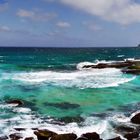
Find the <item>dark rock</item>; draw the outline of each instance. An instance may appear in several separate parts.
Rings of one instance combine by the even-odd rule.
[[[123,72],[128,73],[136,74],[140,74],[140,60],[124,60],[126,61],[122,61],[107,63],[101,63],[88,65],[84,65],[83,68],[96,68],[100,69],[107,68],[122,68],[125,70],[122,70]],[[126,69],[124,69],[125,67]]]
[[[34,140],[34,138],[32,137],[28,137],[28,138],[23,139],[25,140]]]
[[[17,131],[24,131],[26,129],[24,128],[13,128]]]
[[[136,130],[132,127],[124,126],[117,126],[115,129],[119,132],[134,132]]]
[[[67,134],[63,134],[55,135],[49,140],[75,140],[77,137],[75,134],[71,133]]]
[[[108,139],[111,140],[123,140],[119,137],[114,137],[116,138]]]
[[[115,62],[111,63],[99,63],[96,65],[86,65],[82,67],[84,68],[96,68],[100,69],[107,68],[123,68],[131,66],[137,62],[135,61],[130,61],[126,60],[128,61]]]
[[[140,124],[140,113],[138,113],[133,117],[131,118],[131,122],[135,124]]]
[[[56,103],[51,103],[45,102],[44,105],[46,106],[50,106],[62,109],[74,109],[79,107],[81,106],[77,104],[67,103],[69,102]]]
[[[1,135],[0,140],[8,140],[8,137],[6,136],[2,136]]]
[[[134,138],[138,138],[139,137],[139,133],[137,132],[133,132],[131,133],[125,134],[124,137],[125,138],[128,140],[133,140]]]
[[[99,134],[98,134],[95,132],[91,133],[87,133],[82,135],[82,137],[88,138],[88,140],[100,140],[100,138]]]
[[[140,69],[126,69],[122,70],[122,72],[128,74],[132,74],[139,75],[140,73]]]
[[[84,120],[82,117],[78,116],[74,117],[63,117],[58,120],[65,123],[77,122],[78,123],[85,121]]]
[[[96,68],[100,69],[109,67],[109,65],[108,64],[100,63],[101,64],[97,64],[95,67],[93,64],[92,68]]]
[[[32,128],[32,130],[38,130],[38,128]]]
[[[57,134],[51,131],[47,130],[38,130],[33,133],[37,136],[38,140],[47,140],[51,137],[55,135],[57,135]]]
[[[12,100],[7,101],[8,104],[14,104],[18,106],[20,106],[24,104],[24,102],[20,100],[16,99]]]
[[[22,137],[20,133],[12,133],[14,134],[10,134],[9,136],[11,139],[12,140],[18,140],[22,138]]]

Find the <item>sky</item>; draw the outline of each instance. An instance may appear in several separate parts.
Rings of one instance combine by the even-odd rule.
[[[140,0],[0,0],[0,46],[15,46],[50,47],[116,47],[137,46],[140,42]]]

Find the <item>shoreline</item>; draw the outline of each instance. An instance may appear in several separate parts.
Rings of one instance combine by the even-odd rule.
[[[113,126],[114,130],[114,138],[111,131],[109,133],[111,134],[110,137],[111,138],[105,139],[101,136],[101,134],[96,131],[95,132],[94,125],[93,128],[94,130],[85,130],[85,133],[84,130],[78,136],[74,131],[72,132],[59,132],[59,133],[50,129],[50,128],[44,125],[44,127],[33,127],[29,128],[25,125],[27,127],[23,127],[13,126],[13,133],[12,131],[7,135],[0,136],[0,140],[122,140],[127,139],[129,140],[134,138],[139,139],[140,129],[140,111],[136,111],[138,112],[130,113],[132,114],[128,117],[124,116],[118,116],[118,121],[115,122]],[[14,109],[19,111],[18,108],[25,109],[22,111],[26,112],[31,111],[23,108],[25,105],[27,103],[21,100],[16,99],[14,100],[10,100],[5,103],[6,104],[10,107],[10,106]],[[55,126],[60,125],[60,129],[66,124],[61,123],[63,124],[59,125],[61,124],[54,125],[55,128]],[[71,122],[71,129],[73,129],[72,127],[74,124],[74,122]],[[27,117],[28,120],[28,114],[26,117]],[[24,112],[23,115],[24,117]]]

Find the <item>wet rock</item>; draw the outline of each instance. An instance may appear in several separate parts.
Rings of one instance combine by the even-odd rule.
[[[12,140],[18,140],[22,138],[22,137],[20,133],[12,133],[14,134],[10,134],[9,136],[11,139]]]
[[[137,132],[133,132],[131,133],[125,134],[124,137],[125,138],[128,140],[133,140],[134,138],[138,138],[139,137],[139,133]]]
[[[107,63],[100,63],[92,65],[86,65],[82,67],[84,68],[96,68],[100,69],[107,68],[123,68],[131,66],[137,62],[135,61],[123,61],[119,62]]]
[[[6,136],[2,136],[1,135],[0,140],[8,140],[8,137]]]
[[[51,103],[45,102],[44,105],[46,106],[50,106],[62,109],[73,109],[81,107],[79,106],[81,105],[69,103],[68,102],[56,103]]]
[[[138,113],[133,117],[131,118],[131,122],[135,124],[140,124],[140,113]]]
[[[135,128],[127,126],[117,126],[115,129],[119,132],[123,132],[121,133],[126,132],[134,132],[135,130]]]
[[[27,129],[23,128],[13,128],[17,131],[25,131]]]
[[[137,69],[126,69],[122,70],[122,72],[128,74],[132,74],[139,75],[140,73],[140,68],[139,70]]]
[[[128,69],[135,69],[140,70],[140,63],[139,65],[137,64],[131,66],[129,66]]]
[[[12,100],[7,101],[8,104],[14,104],[18,106],[21,106],[25,103],[23,101],[16,99]]]
[[[59,119],[59,121],[66,123],[76,122],[79,123],[84,121],[84,119],[83,118],[79,116],[74,116],[76,117],[64,117]]]
[[[30,128],[33,130],[38,130],[38,128]]]
[[[63,134],[55,135],[49,140],[75,140],[77,137],[78,136],[72,133],[68,133],[70,134]]]
[[[95,132],[91,133],[86,133],[81,136],[84,137],[88,139],[89,140],[100,140],[100,138],[99,134],[98,134]]]
[[[139,69],[140,71],[140,60],[126,60],[122,61],[108,63],[101,63],[88,65],[84,65],[83,68],[96,68],[100,69],[107,68],[128,68],[129,66],[129,69],[137,69],[138,70]]]
[[[123,140],[119,137],[114,137],[116,138],[108,139],[111,140]]]
[[[38,130],[33,133],[37,136],[38,140],[47,140],[51,137],[57,135],[57,134],[51,131],[47,130]]]
[[[32,137],[28,137],[28,138],[23,139],[25,140],[34,140],[34,138]]]

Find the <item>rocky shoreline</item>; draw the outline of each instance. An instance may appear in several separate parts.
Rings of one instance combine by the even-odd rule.
[[[32,128],[32,132],[34,136],[32,137],[28,137],[24,136],[24,139],[22,135],[21,136],[21,132],[22,132],[29,128],[14,128],[15,132],[16,133],[12,133],[6,136],[2,136],[1,135],[0,140],[36,140],[103,140],[99,134],[93,130],[93,132],[88,133],[84,133],[80,136],[79,137],[75,134],[74,133],[58,134],[52,131],[46,129],[36,128]],[[132,114],[130,121],[130,125],[123,123],[125,124],[118,124],[115,126],[114,127],[115,131],[119,135],[113,138],[107,140],[139,140],[140,138],[140,112],[136,112],[135,114]],[[25,105],[24,101],[18,100],[19,99],[16,99],[8,101],[7,100],[6,104],[13,105],[14,105],[15,108],[20,106],[20,107]]]
[[[111,68],[115,68],[122,69],[120,70],[124,73],[130,74],[134,74],[139,75],[140,73],[140,61],[139,59],[135,60],[131,59],[127,59],[123,61],[109,62],[111,63],[107,62],[109,63],[102,63],[92,64],[88,64],[81,67],[84,69],[92,69],[90,68],[96,69]]]

